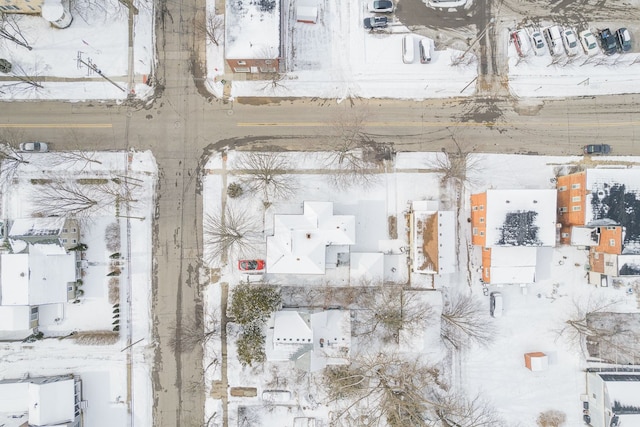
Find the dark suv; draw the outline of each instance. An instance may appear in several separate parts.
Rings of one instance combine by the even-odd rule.
[[[609,154],[611,150],[610,146],[607,144],[594,144],[590,145],[586,145],[584,148],[584,153],[590,155],[600,155]]]
[[[617,52],[617,44],[615,36],[611,33],[610,29],[606,28],[606,29],[601,30],[599,34],[600,38],[600,42],[603,50],[606,55],[611,55]]]

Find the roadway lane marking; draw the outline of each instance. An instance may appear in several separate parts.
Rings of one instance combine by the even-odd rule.
[[[583,128],[616,127],[640,126],[640,121],[631,121],[629,122],[595,123],[571,123],[549,122],[507,122],[503,123],[489,122],[390,122],[370,122],[362,123],[362,127],[516,127],[520,126],[524,127],[539,126],[562,127],[578,127]],[[335,124],[323,122],[238,122],[236,127],[335,127]]]
[[[4,124],[0,123],[0,128],[113,128],[112,124],[108,123],[102,124],[12,124]]]

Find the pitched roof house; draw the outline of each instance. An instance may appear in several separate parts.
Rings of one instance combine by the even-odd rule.
[[[69,375],[31,378],[0,381],[0,425],[8,427],[22,427],[26,426],[41,427],[49,426],[64,427],[79,427],[83,426],[81,410],[84,405],[81,399],[82,394],[80,378]]]
[[[587,372],[587,379],[588,413],[584,416],[592,427],[612,427],[635,426],[640,425],[640,372],[612,371],[614,372]]]
[[[440,210],[438,201],[412,201],[409,221],[410,229],[411,271],[415,273],[428,274],[447,274],[456,272],[456,225],[454,212]]]
[[[348,252],[348,246],[355,244],[355,217],[351,215],[333,215],[333,202],[304,202],[302,214],[290,215],[274,214],[274,235],[267,237],[267,273],[298,274],[324,274],[327,262],[326,255],[328,246],[345,246],[345,251]]]
[[[589,260],[590,264],[589,283],[606,283],[607,277],[634,276],[640,275],[640,171],[635,169],[589,169],[585,171],[558,177],[557,181],[558,195],[558,221],[561,225],[561,243],[589,247]]]
[[[14,220],[11,224],[9,231],[9,238],[12,240],[20,240],[30,243],[51,243],[56,244],[68,250],[78,245],[80,239],[79,226],[77,220],[71,218],[59,217],[43,217],[39,218],[23,218]]]
[[[281,0],[242,1],[232,0],[226,0],[225,13],[225,60],[234,73],[274,73],[279,72],[282,53],[281,27],[285,18],[281,9]]]
[[[535,281],[538,248],[556,246],[556,190],[544,189],[519,189],[517,190],[491,190],[471,196],[472,245],[482,246],[482,280],[487,283],[531,283]]]
[[[351,319],[349,310],[327,310],[314,313],[308,313],[296,311],[283,310],[277,312],[272,316],[273,328],[268,330],[266,354],[269,361],[282,361],[286,360],[295,361],[298,367],[312,372],[322,369],[328,365],[348,364],[351,342]]]

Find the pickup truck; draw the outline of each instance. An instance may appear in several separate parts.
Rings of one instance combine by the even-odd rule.
[[[606,55],[611,55],[617,52],[617,47],[616,40],[609,28],[605,28],[607,29],[600,30],[599,34],[600,38],[600,42],[603,50]]]

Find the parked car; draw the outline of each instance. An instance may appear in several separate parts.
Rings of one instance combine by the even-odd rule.
[[[562,34],[563,43],[566,51],[569,56],[574,56],[578,54],[578,41],[575,32],[571,29],[565,29]]]
[[[531,35],[531,40],[533,48],[535,55],[541,56],[545,54],[545,44],[544,39],[540,31],[534,31]]]
[[[383,16],[375,16],[373,17],[365,18],[364,21],[364,27],[367,29],[385,28],[388,24],[388,18]]]
[[[414,39],[412,35],[405,35],[402,40],[402,58],[404,63],[409,64],[414,62],[414,54],[415,52]]]
[[[611,55],[617,52],[617,44],[616,39],[612,33],[611,33],[610,29],[607,28],[600,31],[599,36],[602,49],[606,55]]]
[[[529,37],[525,30],[512,31],[511,36],[512,40],[514,43],[517,52],[519,56],[524,57],[530,52],[531,48],[529,41]]]
[[[585,53],[589,56],[593,55],[598,52],[598,47],[596,38],[589,30],[585,30],[579,33],[581,43]]]
[[[584,146],[584,153],[590,155],[600,155],[609,154],[611,150],[610,146],[607,144],[590,144],[592,145],[588,145]]]
[[[564,52],[560,28],[557,26],[552,26],[544,29],[543,34],[547,43],[551,55],[560,55]]]
[[[423,64],[430,63],[432,56],[432,40],[427,38],[422,38],[419,42],[419,50],[420,62]]]
[[[490,292],[490,313],[492,317],[502,317],[503,311],[503,303],[502,294],[499,292]]]
[[[394,9],[394,5],[392,1],[386,0],[375,0],[368,4],[368,9],[370,12],[381,13],[392,13]]]
[[[264,270],[265,266],[265,261],[263,260],[257,259],[259,260],[242,260],[238,261],[238,269],[241,271],[260,271]]]
[[[621,28],[616,31],[616,37],[617,47],[619,51],[623,52],[627,52],[631,50],[631,37],[629,31],[625,28]]]
[[[49,147],[47,143],[43,142],[25,142],[20,144],[20,150],[26,152],[47,152],[49,151]]]

